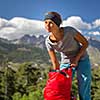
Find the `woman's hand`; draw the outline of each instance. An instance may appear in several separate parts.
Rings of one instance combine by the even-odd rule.
[[[72,67],[74,67],[78,66],[78,61],[79,61],[76,57],[70,60],[71,64],[69,65]]]
[[[70,64],[71,67],[75,67],[78,66],[78,62],[74,62]]]

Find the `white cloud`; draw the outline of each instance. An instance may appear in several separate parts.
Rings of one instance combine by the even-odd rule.
[[[0,19],[0,37],[6,38],[9,39],[14,39],[19,38],[26,34],[34,35],[38,35],[40,34],[45,35],[47,34],[44,28],[44,22],[42,21],[29,19],[18,17],[16,17],[10,20],[8,20],[1,18]],[[64,20],[62,26],[69,26],[69,25],[74,27],[77,28],[81,33],[82,29],[87,30],[94,28],[90,26],[92,25],[91,23],[87,23],[82,20],[81,17],[77,16],[72,16],[68,18],[69,19]],[[98,19],[94,21],[93,24],[96,28],[97,27],[100,26],[100,19]],[[96,31],[97,32],[89,32],[89,34],[96,34],[100,35],[100,32]]]
[[[31,34],[29,35],[35,34],[33,35],[44,34],[45,33],[44,26],[44,25],[43,21],[36,20],[32,20],[24,18],[18,17],[16,17],[8,21],[6,21],[3,19],[1,19],[1,24],[0,22],[1,27],[0,32],[0,37],[6,38],[9,39],[14,39],[19,38],[26,34]]]
[[[80,18],[82,17],[76,16],[72,16],[68,18],[66,18],[68,19],[63,21],[63,26],[69,26],[69,25],[74,27],[78,29],[91,29],[91,24],[85,22]]]
[[[8,21],[6,19],[0,18],[0,29],[5,26],[6,26],[6,25]]]
[[[96,32],[90,32],[87,34],[94,35],[100,35],[100,32],[98,31],[94,31]]]
[[[99,27],[100,29],[100,19],[96,19],[93,23],[93,26],[94,28]]]

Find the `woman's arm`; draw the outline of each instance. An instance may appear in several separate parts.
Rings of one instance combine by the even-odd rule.
[[[49,50],[48,52],[51,59],[51,61],[53,65],[53,69],[59,69],[60,64],[59,63],[58,59],[57,58],[54,50]]]
[[[72,66],[77,66],[78,62],[82,56],[83,56],[85,52],[87,47],[88,47],[88,42],[86,38],[80,33],[79,33],[75,35],[75,40],[79,42],[79,44],[80,42],[82,46],[79,52],[72,63],[71,67]]]

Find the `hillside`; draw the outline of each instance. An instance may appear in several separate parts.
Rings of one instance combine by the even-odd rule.
[[[43,63],[45,61],[47,63],[49,63],[49,58],[45,45],[45,37],[41,35],[38,37],[37,37],[33,35],[33,36],[26,35],[21,38],[16,40],[10,41],[9,41],[6,39],[4,39],[0,38],[0,61],[1,63],[5,61],[15,62],[16,64],[16,62],[21,63],[25,62],[32,61]],[[91,61],[93,65],[100,64],[100,60],[99,62],[100,56],[100,41],[99,41],[95,39],[89,38],[89,44],[90,44],[87,50],[88,50],[88,52],[90,56]],[[95,59],[96,58],[98,59]]]
[[[47,74],[51,65],[47,51],[45,47],[44,42],[45,38],[43,36],[39,37],[32,36],[35,38],[33,40],[32,37],[26,35],[18,40],[9,41],[5,39],[0,38],[0,79],[0,100],[29,100],[27,99],[33,100],[34,97],[34,100],[43,100],[43,89],[46,83],[47,77],[48,79],[48,74]],[[91,90],[92,98],[94,100],[98,100],[100,92],[100,51],[100,42],[96,40],[92,39],[90,39],[89,42],[90,44],[87,50],[88,50],[90,57],[93,69],[92,70],[92,86]],[[78,99],[77,83],[76,78],[76,76],[74,81],[73,79],[73,89],[74,93]],[[32,41],[35,39],[34,44]],[[59,55],[58,56],[59,58]]]

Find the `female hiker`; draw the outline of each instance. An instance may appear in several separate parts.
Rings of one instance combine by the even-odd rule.
[[[61,15],[56,12],[49,12],[45,14],[44,22],[45,24],[45,28],[46,30],[49,34],[47,38],[46,39],[46,46],[50,57],[53,65],[53,69],[57,70],[62,70],[67,67],[68,67],[68,64],[76,69],[77,73],[78,87],[79,96],[80,100],[91,100],[90,94],[91,82],[91,68],[88,53],[87,55],[86,49],[88,46],[88,42],[84,36],[78,31],[74,28],[69,26],[64,27],[60,27],[60,25],[62,22]],[[60,64],[55,53],[55,50],[59,52],[60,52],[61,56],[61,61]]]

